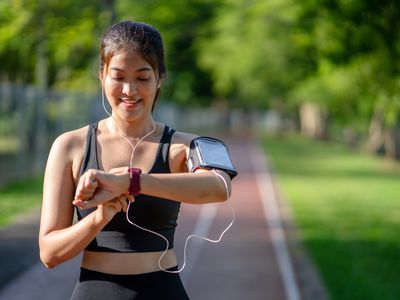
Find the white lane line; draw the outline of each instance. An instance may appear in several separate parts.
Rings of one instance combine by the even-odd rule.
[[[219,205],[215,204],[204,204],[202,206],[194,228],[191,234],[207,237],[214,219],[217,213]],[[205,241],[200,238],[195,238],[194,240],[189,242],[187,253],[187,263],[185,268],[181,274],[181,279],[184,284],[186,284],[189,278],[200,255],[201,250],[202,246]]]
[[[251,147],[250,154],[252,164],[256,174],[256,178],[267,223],[269,232],[271,237],[271,241],[277,258],[278,265],[284,286],[286,295],[288,300],[297,300],[301,299],[299,290],[297,285],[291,260],[287,246],[279,211],[277,197],[274,188],[271,176],[268,171],[267,164],[264,152],[263,153],[258,144]]]

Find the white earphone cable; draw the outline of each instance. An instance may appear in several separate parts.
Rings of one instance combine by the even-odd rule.
[[[190,239],[196,237],[196,238],[200,238],[209,242],[215,243],[219,243],[222,239],[224,235],[229,229],[233,224],[235,220],[235,213],[233,207],[231,203],[229,203],[229,205],[231,209],[232,214],[232,218],[228,226],[223,230],[218,239],[212,239],[202,236],[194,234],[189,235],[186,239],[184,246],[182,267],[179,269],[175,271],[167,270],[161,266],[161,263],[162,259],[167,252],[169,247],[169,243],[167,239],[163,236],[160,235],[166,242],[167,246],[163,253],[160,257],[158,261],[158,265],[161,270],[168,273],[180,273],[185,268],[187,259],[187,246]],[[228,201],[229,199],[229,191],[225,178],[214,170],[212,170],[212,172],[222,179],[226,189],[227,199]],[[158,233],[156,234],[159,235]]]
[[[166,248],[163,252],[159,258],[158,263],[158,267],[163,271],[169,273],[180,273],[184,269],[186,265],[187,255],[187,246],[190,239],[195,237],[200,238],[209,242],[215,243],[219,243],[225,234],[233,224],[235,220],[235,213],[233,207],[231,203],[229,203],[231,210],[232,214],[232,218],[228,226],[223,230],[218,239],[212,239],[202,236],[194,234],[187,236],[184,246],[183,260],[182,267],[178,270],[174,271],[168,270],[162,267],[161,264],[163,258],[169,249],[169,242],[167,238],[160,234],[147,228],[141,226],[133,222],[129,218],[129,211],[131,202],[129,202],[128,207],[126,213],[126,218],[129,223],[142,230],[148,232],[157,236],[163,239],[166,243]],[[136,148],[139,143],[154,132],[156,128],[153,118],[152,120],[153,128],[150,132],[145,135],[134,145],[130,142],[128,138],[121,133],[120,134],[123,139],[131,146],[132,150],[130,161],[130,168],[133,164],[134,153]],[[230,198],[228,186],[225,178],[214,170],[211,171],[223,181],[225,187],[227,200]],[[105,103],[104,88],[102,88],[102,104],[105,111],[114,121],[119,128],[117,120],[110,114],[106,107]]]

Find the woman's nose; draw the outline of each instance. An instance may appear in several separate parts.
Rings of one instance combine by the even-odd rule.
[[[125,84],[124,82],[123,89],[123,93],[129,96],[136,94],[137,94],[137,88],[135,84],[136,83],[130,82],[126,82]]]

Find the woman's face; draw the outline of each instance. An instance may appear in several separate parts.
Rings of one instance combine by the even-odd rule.
[[[112,57],[103,77],[104,90],[108,100],[112,108],[112,115],[125,121],[133,121],[144,120],[150,116],[156,92],[159,86],[159,81],[155,72],[149,63],[140,56],[137,52],[132,50],[128,52],[120,52]]]

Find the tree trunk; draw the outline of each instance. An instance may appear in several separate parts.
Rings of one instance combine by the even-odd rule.
[[[389,158],[399,160],[400,158],[400,128],[395,128],[393,129],[386,129],[384,133],[384,140],[385,156]]]
[[[383,126],[384,128],[383,116],[384,114],[382,109],[378,107],[375,107],[373,115],[370,123],[369,130],[369,136],[368,141],[366,147],[367,152],[371,153],[372,154],[378,153],[383,149],[384,145],[384,135]]]
[[[321,138],[325,137],[326,131],[326,118],[318,105],[310,102],[304,102],[300,107],[300,119],[301,133],[309,137],[314,138]]]

